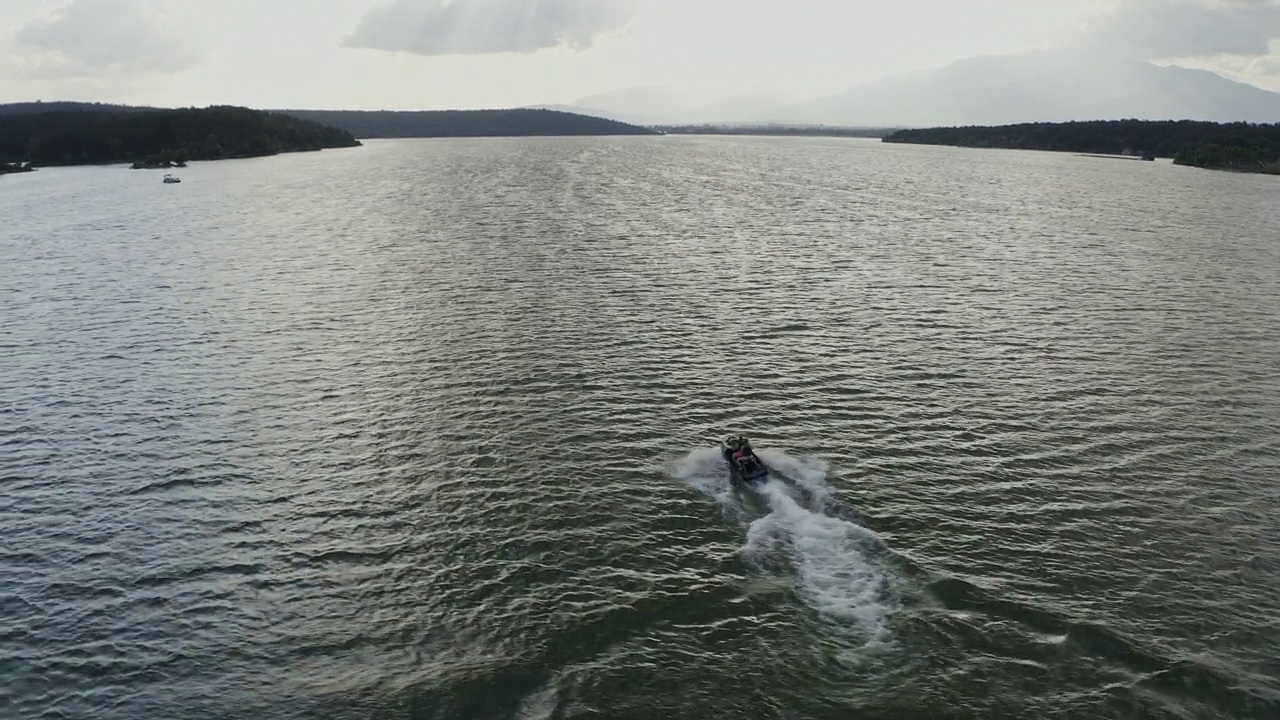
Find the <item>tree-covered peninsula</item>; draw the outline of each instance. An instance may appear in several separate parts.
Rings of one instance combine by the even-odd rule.
[[[492,110],[404,111],[300,110],[283,110],[278,112],[343,129],[360,138],[494,137],[503,136],[590,136],[613,135],[655,135],[655,130],[597,117],[544,109],[498,109]]]
[[[1222,123],[1195,121],[1161,121],[1121,120],[1056,123],[1032,123],[1002,126],[975,126],[901,130],[883,138],[883,142],[925,144],[980,148],[1002,148],[1172,158],[1176,164],[1218,169],[1257,172],[1280,172],[1280,124]]]
[[[217,106],[201,109],[190,109],[121,111],[116,109],[60,109],[43,112],[0,112],[0,163],[28,162],[33,166],[126,163],[137,163],[142,166],[194,160],[211,160],[267,156],[281,153],[358,146],[359,142],[348,132],[286,115],[228,106]]]

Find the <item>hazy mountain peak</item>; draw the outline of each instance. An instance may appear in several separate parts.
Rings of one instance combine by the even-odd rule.
[[[666,124],[778,122],[874,127],[959,125],[995,125],[1021,122],[1126,119],[1280,122],[1280,94],[1225,78],[1210,71],[1132,60],[1073,50],[1056,49],[963,58],[943,67],[919,70],[883,78],[831,96],[797,103],[781,96],[762,93],[709,102],[666,86],[645,86],[620,89],[583,98],[573,105],[551,107],[643,125]]]
[[[779,116],[791,121],[874,126],[925,126],[1131,118],[1271,122],[1280,121],[1280,95],[1205,71],[1134,61],[1092,57],[1069,51],[1035,51],[1023,53],[966,58],[944,67],[889,77],[825,98],[792,105],[780,111]]]

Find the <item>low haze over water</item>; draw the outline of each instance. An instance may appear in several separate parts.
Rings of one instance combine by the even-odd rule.
[[[1054,154],[885,145],[864,140],[651,137],[372,141],[359,149],[191,165],[177,186],[123,167],[51,169],[0,179],[0,708],[2,718],[682,718],[1277,718],[1280,707],[1280,179]],[[732,487],[714,441],[727,432],[747,433],[776,472],[756,491]]]

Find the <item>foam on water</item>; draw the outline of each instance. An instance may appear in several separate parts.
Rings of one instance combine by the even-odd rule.
[[[797,582],[797,592],[806,603],[828,618],[852,622],[874,640],[882,640],[888,633],[888,621],[891,609],[886,596],[887,586],[884,574],[871,557],[875,541],[875,533],[854,523],[808,509],[795,500],[781,481],[770,480],[759,489],[773,511],[764,519],[766,526],[782,534],[787,542]],[[745,551],[752,552],[760,545],[749,538]]]
[[[720,505],[722,510],[736,516],[742,514],[742,508],[735,499],[733,486],[728,476],[727,467],[719,449],[712,447],[693,450],[676,464],[674,474],[678,478],[705,495],[714,499]]]
[[[833,504],[833,491],[826,479],[828,465],[817,459],[795,459],[780,452],[763,450],[758,454],[775,472],[793,481],[800,491],[773,476],[755,490],[766,501],[769,513],[750,521],[740,554],[762,570],[773,570],[779,553],[786,553],[787,572],[793,575],[797,595],[809,606],[830,620],[851,623],[872,641],[883,641],[887,635],[891,611],[885,575],[872,557],[877,537],[871,530],[824,512]],[[716,448],[693,450],[678,466],[678,477],[727,508],[742,509],[735,499],[725,463]],[[807,503],[794,495],[806,496]]]
[[[524,698],[516,715],[516,720],[548,720],[554,716],[559,704],[559,690],[554,684],[549,684]]]
[[[780,452],[768,450],[760,450],[759,455],[764,462],[776,472],[792,480],[798,486],[810,495],[810,506],[819,513],[829,509],[833,498],[833,489],[827,481],[829,464],[819,458],[794,458]]]

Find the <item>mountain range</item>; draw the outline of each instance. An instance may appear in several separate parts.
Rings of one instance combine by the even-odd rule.
[[[619,90],[583,98],[571,104],[548,107],[642,125],[712,123],[783,123],[878,127],[924,127],[946,125],[999,125],[1016,123],[1122,119],[1236,121],[1280,123],[1280,94],[1229,79],[1209,71],[1126,60],[1107,60],[1053,50],[968,58],[943,67],[887,77],[829,96],[800,102],[779,103],[767,96],[745,96],[713,104],[684,96],[670,88],[649,86]]]

